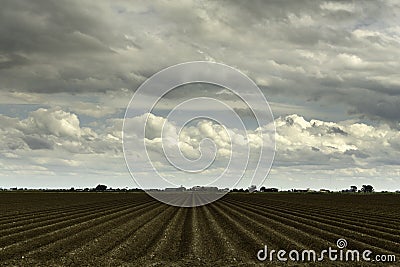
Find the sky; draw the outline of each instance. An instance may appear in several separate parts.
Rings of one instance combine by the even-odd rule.
[[[208,138],[215,142],[216,165],[206,171],[213,173],[224,168],[231,145],[249,145],[257,150],[260,146],[259,134],[275,125],[275,158],[268,176],[262,185],[281,188],[345,189],[353,185],[371,184],[378,190],[400,190],[400,19],[399,1],[250,1],[97,1],[85,0],[57,1],[43,0],[33,1],[3,0],[0,15],[0,187],[58,188],[93,187],[100,183],[113,187],[137,187],[125,163],[122,136],[124,114],[130,100],[139,86],[154,74],[172,65],[192,61],[208,61],[232,66],[252,79],[267,99],[273,115],[273,123],[269,125],[256,125],[246,107],[226,88],[204,84],[182,86],[164,96],[149,117],[139,113],[132,119],[140,125],[145,117],[149,119],[148,136],[143,137],[150,150],[149,155],[159,171],[177,178],[177,184],[186,176],[172,175],[161,146],[160,124],[174,133],[178,130],[175,122],[167,120],[168,111],[183,101],[198,97],[212,97],[229,104],[243,120],[248,132],[244,133],[234,127],[223,127],[213,120],[197,120],[181,130],[183,154],[189,158],[197,158],[201,139]],[[153,171],[142,167],[139,159],[135,166],[136,174],[151,178]],[[206,108],[203,105],[193,105],[186,109],[187,115]],[[237,186],[248,187],[248,181]],[[207,107],[216,114],[219,110]]]

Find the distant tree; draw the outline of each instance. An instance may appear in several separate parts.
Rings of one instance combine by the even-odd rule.
[[[373,186],[371,185],[362,185],[362,187],[361,191],[365,193],[370,193],[374,191]]]
[[[260,192],[265,192],[266,189],[264,185],[263,187],[260,188]]]
[[[98,191],[104,191],[108,188],[107,187],[106,185],[102,185],[100,184],[96,186],[95,190]]]
[[[357,192],[357,186],[354,186],[354,185],[350,187],[350,191],[353,192]]]
[[[68,190],[71,191],[75,191],[75,189],[76,188],[72,187]]]
[[[267,188],[263,191],[266,192],[279,192],[279,189],[277,188]]]

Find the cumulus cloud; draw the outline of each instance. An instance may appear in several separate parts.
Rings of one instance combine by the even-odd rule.
[[[382,124],[374,126],[352,121],[346,121],[337,123],[314,120],[307,121],[303,117],[296,115],[292,115],[280,118],[276,121],[277,129],[277,149],[282,153],[278,153],[277,164],[281,161],[286,164],[292,165],[297,164],[303,164],[326,165],[326,168],[345,168],[349,166],[374,166],[386,161],[388,165],[398,165],[400,162],[396,160],[399,156],[399,151],[397,147],[388,143],[388,140],[396,140],[400,137],[398,131],[392,129],[386,124]]]
[[[17,158],[19,161],[22,155],[26,156],[32,153],[32,161],[36,160],[34,156],[39,154],[44,153],[53,158],[61,157],[66,157],[64,163],[71,163],[76,154],[102,154],[106,153],[111,157],[115,154],[121,153],[120,135],[113,130],[111,126],[103,126],[101,132],[98,134],[95,129],[87,127],[81,127],[79,119],[76,114],[66,112],[58,108],[52,109],[39,108],[29,114],[26,119],[20,120],[2,115],[0,119],[2,126],[0,130],[3,137],[0,145],[2,154],[7,158]],[[39,150],[43,152],[34,152]]]
[[[82,133],[79,123],[78,117],[74,114],[68,113],[61,110],[50,110],[41,108],[31,113],[29,119],[21,122],[21,127],[25,133],[26,132],[41,133],[48,135],[51,135],[59,137],[66,137],[74,139],[81,137]]]
[[[278,170],[286,170],[286,168],[292,168],[295,174],[298,170],[325,178],[328,171],[336,170],[343,175],[350,176],[367,175],[371,177],[377,173],[376,169],[381,167],[383,163],[387,168],[387,172],[393,173],[400,164],[400,155],[399,144],[400,136],[398,131],[392,128],[388,124],[382,123],[375,125],[370,125],[357,121],[352,120],[337,122],[322,121],[314,119],[308,120],[301,116],[294,114],[280,117],[275,120],[276,132],[276,154],[273,169]],[[226,129],[214,121],[206,120],[201,120],[193,125],[186,126],[182,129],[177,129],[173,122],[168,121],[164,118],[149,114],[148,130],[151,134],[145,138],[146,144],[150,152],[151,159],[156,162],[155,167],[161,171],[168,170],[170,163],[165,160],[165,153],[161,136],[162,126],[165,126],[164,138],[168,139],[170,135],[174,136],[179,132],[179,142],[173,144],[179,147],[184,156],[192,160],[200,157],[200,150],[201,141],[207,138],[212,140],[216,146],[216,156],[215,161],[208,171],[213,173],[217,170],[223,170],[231,154],[239,155],[243,160],[250,159],[248,170],[253,170],[256,166],[258,148],[264,145],[268,145],[268,140],[272,134],[270,126],[263,126],[253,130],[249,130],[245,133],[241,132],[236,129]],[[148,116],[143,115],[132,120],[142,120]],[[248,155],[246,148],[247,144],[253,149]],[[236,144],[236,150],[232,150],[232,144]],[[138,142],[143,142],[139,137]]]
[[[337,122],[330,122],[313,119],[308,120],[301,116],[293,114],[279,117],[275,120],[276,132],[276,155],[273,169],[284,173],[290,167],[295,174],[299,169],[306,173],[320,172],[319,176],[324,177],[330,170],[336,170],[344,175],[373,175],[384,164],[392,174],[400,164],[400,133],[384,123],[370,125],[353,120]],[[110,119],[100,125],[94,123],[86,127],[81,126],[79,118],[74,114],[57,108],[53,109],[39,108],[29,114],[27,118],[22,120],[0,115],[2,140],[0,143],[2,158],[11,165],[31,157],[23,166],[39,166],[45,168],[50,173],[62,169],[62,173],[73,172],[91,165],[96,170],[96,161],[113,159],[121,162],[117,164],[103,163],[111,169],[118,165],[116,173],[123,173],[122,163],[122,119]],[[273,133],[268,125],[244,132],[224,127],[216,122],[208,120],[199,120],[181,129],[177,128],[174,122],[152,114],[145,114],[131,119],[134,125],[143,125],[147,118],[145,141],[149,155],[156,168],[167,173],[171,166],[165,158],[163,147],[162,131],[164,126],[164,138],[167,140],[179,133],[179,143],[168,143],[179,147],[184,156],[192,160],[199,158],[203,139],[211,139],[216,145],[216,161],[207,170],[208,174],[217,173],[226,167],[232,152],[232,147],[241,148],[233,152],[245,159],[249,157],[250,163],[248,167],[251,169],[256,167],[252,161],[256,161],[260,146],[268,144],[270,138]],[[143,142],[143,137],[139,136],[140,129],[135,127],[127,131],[139,142]],[[138,168],[140,168],[140,160],[144,160],[142,152],[136,151],[141,155],[138,159]],[[247,154],[246,145],[250,145],[250,155]]]

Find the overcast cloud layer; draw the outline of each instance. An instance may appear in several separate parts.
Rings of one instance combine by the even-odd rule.
[[[151,75],[170,65],[193,60],[213,61],[228,64],[242,71],[255,81],[269,101],[275,117],[277,150],[275,162],[265,186],[328,188],[344,188],[354,184],[371,183],[378,189],[399,189],[400,159],[400,32],[399,3],[395,1],[341,2],[290,1],[176,1],[172,2],[160,1],[143,2],[125,1],[32,1],[4,0],[0,10],[0,166],[0,187],[50,187],[93,186],[101,182],[116,187],[135,186],[126,169],[122,154],[121,135],[123,112],[135,89]],[[206,86],[171,94],[161,108],[168,108],[183,100],[211,92]],[[204,127],[219,128],[209,122],[200,122],[186,132],[194,143]],[[218,92],[219,97],[233,104],[238,113],[246,111],[224,90]],[[226,147],[217,131],[209,131],[220,142],[222,157]],[[188,142],[187,153],[195,153],[196,144]],[[154,156],[155,161],[159,157],[156,146]],[[162,112],[154,117],[162,119]]]

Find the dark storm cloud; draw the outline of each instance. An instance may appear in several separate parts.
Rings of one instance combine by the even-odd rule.
[[[8,54],[10,55],[2,56],[0,58],[0,69],[7,69],[15,67],[20,65],[24,65],[29,63],[28,59],[26,57],[16,54]]]
[[[55,1],[48,0],[32,1],[6,1],[2,2],[0,13],[0,91],[41,93],[51,100],[51,93],[65,92],[74,94],[103,93],[122,88],[133,90],[145,79],[165,67],[181,62],[195,60],[212,60],[234,66],[246,73],[262,88],[266,95],[303,101],[305,107],[309,101],[332,105],[339,103],[345,107],[349,114],[388,121],[395,125],[400,119],[400,79],[398,75],[400,52],[400,34],[398,12],[400,7],[394,2],[381,1],[371,2],[260,1],[188,2],[161,2]],[[176,98],[188,98],[198,93],[189,90],[184,93],[175,95]],[[121,99],[121,108],[125,108],[126,100]]]
[[[104,52],[108,49],[104,42],[108,43],[111,38],[108,35],[109,31],[107,26],[96,15],[99,11],[96,6],[82,5],[75,1],[48,1],[44,0],[34,1],[7,1],[2,1],[2,8],[0,12],[0,21],[1,25],[0,30],[1,37],[0,48],[2,52],[17,52],[30,54],[35,52],[48,54],[71,53],[79,52],[84,53],[98,51]]]
[[[13,90],[45,93],[93,91],[105,91],[115,88],[126,87],[128,79],[124,77],[124,73],[118,71],[118,67],[112,67],[116,52],[112,50],[125,45],[122,33],[115,31],[109,23],[112,19],[112,11],[107,19],[103,19],[108,11],[103,9],[103,6],[90,1],[41,1],[3,1],[0,13],[0,67],[1,71],[0,78],[3,90],[13,89]]]
[[[349,113],[352,114],[365,115],[363,116],[371,117],[375,119],[384,118],[394,123],[395,123],[400,121],[400,97],[396,96],[382,96],[375,98],[369,98],[364,96],[357,101],[354,101],[354,107],[349,109]]]

